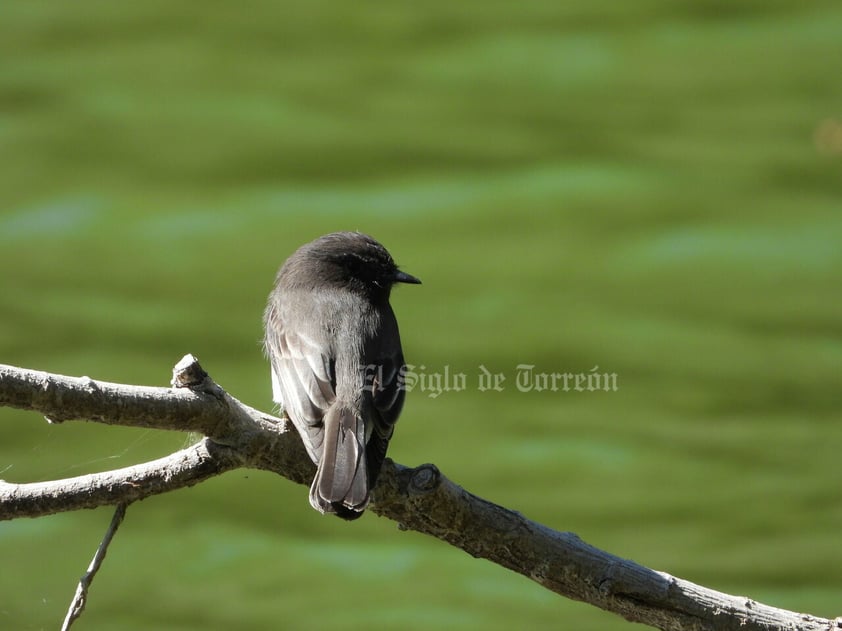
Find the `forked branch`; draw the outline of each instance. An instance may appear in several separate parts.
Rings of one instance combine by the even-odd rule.
[[[0,483],[0,519],[32,517],[111,504],[125,504],[152,495],[191,485],[228,470],[241,467],[270,470],[298,483],[309,484],[315,471],[297,435],[282,419],[257,411],[232,398],[209,378],[192,356],[186,356],[174,369],[174,388],[153,388],[108,383],[0,365],[0,405],[38,411],[53,422],[83,419],[109,424],[199,432],[206,437],[197,444],[161,459],[127,468],[57,481],[28,484]],[[842,619],[832,620],[770,607],[741,596],[727,595],[645,567],[590,546],[572,533],[558,532],[469,493],[446,478],[431,463],[412,469],[386,460],[373,495],[371,511],[398,522],[399,527],[432,535],[476,557],[485,558],[523,575],[554,592],[611,611],[633,621],[668,630],[842,630]],[[301,510],[310,510],[304,501]]]

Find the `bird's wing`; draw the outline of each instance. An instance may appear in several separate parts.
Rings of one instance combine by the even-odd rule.
[[[271,362],[274,401],[281,405],[301,434],[308,452],[314,462],[318,462],[323,436],[323,418],[335,398],[335,365],[325,346],[303,332],[289,330],[275,309],[267,315],[265,343]]]
[[[374,406],[379,413],[379,419],[376,428],[381,435],[390,436],[402,408],[405,394],[402,371],[405,362],[399,348],[396,354],[375,360],[375,365],[379,368],[374,374],[371,386],[371,390]]]
[[[370,416],[374,422],[366,450],[366,456],[370,480],[373,486],[380,471],[394,428],[403,406],[405,391],[402,371],[404,366],[404,359],[399,347],[396,354],[375,360],[373,364],[377,366],[370,384],[370,390],[373,412]]]

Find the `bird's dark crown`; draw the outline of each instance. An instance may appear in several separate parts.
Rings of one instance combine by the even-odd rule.
[[[323,236],[303,246],[290,257],[281,272],[286,282],[308,284],[316,278],[325,283],[345,288],[354,289],[368,293],[388,295],[391,287],[396,282],[401,282],[401,275],[392,257],[382,245],[370,236],[355,232],[338,232]],[[405,282],[418,282],[414,280]]]

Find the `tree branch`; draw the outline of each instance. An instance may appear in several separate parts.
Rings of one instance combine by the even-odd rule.
[[[119,470],[57,481],[32,484],[0,483],[0,519],[46,515],[62,511],[121,503],[194,484],[236,467],[265,468],[304,485],[312,480],[314,469],[296,433],[282,420],[245,406],[216,385],[190,355],[177,365],[174,378],[175,389],[138,387],[67,377],[0,365],[0,404],[39,411],[54,421],[85,419],[111,424],[202,432],[206,438],[193,446],[159,460]],[[667,630],[825,630],[842,628],[842,619],[830,620],[770,607],[744,597],[727,595],[650,569],[590,546],[572,533],[558,532],[467,492],[443,476],[433,464],[410,469],[387,459],[374,492],[371,511],[398,522],[400,527],[432,535],[476,557],[484,558],[524,575],[555,593],[591,604],[634,621]]]
[[[226,471],[240,467],[243,463],[235,451],[215,443],[205,438],[192,446],[160,459],[125,468],[54,481],[23,484],[12,484],[0,479],[0,520],[8,520],[22,517],[37,517],[72,510],[97,508],[101,506],[134,501],[153,495],[190,486]]]
[[[87,595],[91,584],[101,566],[111,542],[124,518],[127,507],[127,503],[119,503],[117,507],[108,529],[99,545],[87,570],[80,580],[60,631],[69,631],[72,625],[81,615],[84,610],[87,600]]]

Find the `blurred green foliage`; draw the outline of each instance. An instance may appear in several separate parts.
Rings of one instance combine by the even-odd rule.
[[[837,2],[739,1],[337,3],[40,3],[6,0],[0,21],[0,362],[127,383],[166,385],[172,363],[194,352],[220,384],[250,405],[271,408],[268,369],[259,349],[261,311],[277,267],[298,245],[328,231],[355,228],[377,236],[424,286],[398,289],[393,297],[409,362],[428,371],[464,371],[470,386],[463,392],[411,392],[389,454],[406,465],[434,461],[454,480],[487,498],[621,555],[716,588],[827,617],[838,615],[842,573],[840,472],[842,331],[842,220],[840,216],[842,8]],[[239,472],[132,506],[90,596],[85,629],[358,629],[627,628],[628,622],[555,596],[518,576],[370,515],[352,525],[319,516],[307,504],[306,490],[264,472]],[[55,628],[111,516],[104,510],[0,524],[0,628]],[[134,464],[184,446],[185,435],[74,423],[51,427],[30,413],[1,409],[0,477],[14,482],[50,479]],[[513,381],[518,363],[551,372],[616,371],[618,393],[518,392]],[[479,365],[510,376],[502,392],[478,392]]]

